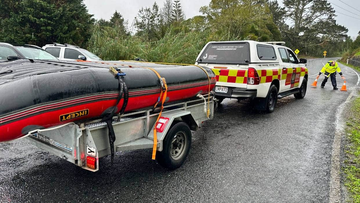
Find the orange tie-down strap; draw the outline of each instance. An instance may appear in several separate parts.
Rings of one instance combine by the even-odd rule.
[[[210,116],[210,104],[211,88],[211,79],[208,72],[207,73],[206,69],[198,65],[191,64],[177,63],[173,63],[159,62],[155,62],[158,64],[168,65],[172,65],[189,66],[195,66],[199,68],[204,71],[207,76],[208,80],[208,100],[207,111],[206,115],[207,113],[207,118],[211,117]],[[148,63],[150,62],[145,62]],[[159,75],[158,77],[160,77]]]
[[[164,108],[164,104],[166,100],[167,96],[167,91],[168,89],[167,84],[165,78],[162,78],[158,72],[155,69],[147,67],[143,67],[145,68],[153,71],[158,77],[160,81],[161,86],[161,90],[160,94],[159,99],[154,106],[155,109],[159,102],[161,102],[161,104],[160,111],[155,123],[153,131],[154,132],[153,137],[153,145],[152,160],[154,160],[156,159],[157,145],[157,137],[156,124],[159,120],[162,114],[162,112]]]
[[[154,106],[155,109],[158,104],[158,102],[161,102],[161,108],[158,116],[153,130],[154,134],[153,133],[154,138],[153,141],[153,145],[152,160],[155,160],[156,158],[157,146],[157,136],[156,125],[160,118],[161,117],[164,106],[164,103],[166,99],[167,95],[167,91],[168,89],[167,84],[165,78],[162,78],[158,72],[155,69],[147,67],[142,67],[144,68],[152,70],[158,77],[160,81],[162,90],[161,91],[159,98],[160,98],[156,103]],[[209,119],[210,115],[210,101],[211,91],[211,81],[210,77],[208,73],[203,67],[196,65],[195,66],[203,70],[206,74],[208,78],[208,101],[207,116]],[[162,63],[165,64],[169,64],[167,63]],[[186,65],[184,64],[179,64],[182,65]]]

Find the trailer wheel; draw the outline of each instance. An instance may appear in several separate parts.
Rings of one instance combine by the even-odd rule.
[[[168,168],[172,170],[180,167],[184,162],[189,152],[191,145],[191,133],[190,129],[186,123],[182,122],[178,122],[171,127],[166,136],[164,140],[164,144],[163,151],[157,153],[157,157],[156,158],[159,164],[164,167]]]

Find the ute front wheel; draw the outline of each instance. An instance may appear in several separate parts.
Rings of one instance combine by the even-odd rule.
[[[301,86],[298,93],[295,93],[294,95],[296,99],[303,99],[305,97],[307,89],[307,80],[308,79],[304,78]]]

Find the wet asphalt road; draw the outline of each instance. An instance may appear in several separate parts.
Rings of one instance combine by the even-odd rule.
[[[0,202],[156,202],[329,202],[331,156],[333,140],[336,128],[336,115],[338,107],[345,102],[358,80],[358,76],[348,67],[340,65],[347,81],[347,92],[332,91],[330,79],[324,89],[310,87],[321,67],[329,59],[313,59],[308,61],[309,74],[308,91],[304,99],[296,100],[292,95],[279,100],[274,113],[269,114],[254,112],[250,107],[249,101],[224,100],[223,104],[219,106],[213,120],[206,122],[205,126],[194,134],[191,151],[184,165],[175,171],[169,171],[151,160],[151,150],[145,150],[117,153],[112,167],[109,157],[101,158],[100,163],[100,171],[94,173],[83,170],[57,157],[38,149],[25,139],[0,144]],[[343,85],[341,78],[337,76],[339,88]]]

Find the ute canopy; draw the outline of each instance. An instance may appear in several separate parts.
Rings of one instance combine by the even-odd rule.
[[[199,58],[197,62],[200,63],[205,63],[224,64],[222,63],[229,64],[249,64],[250,60],[250,54],[249,43],[245,42],[224,42],[222,43],[209,43],[203,51]]]

